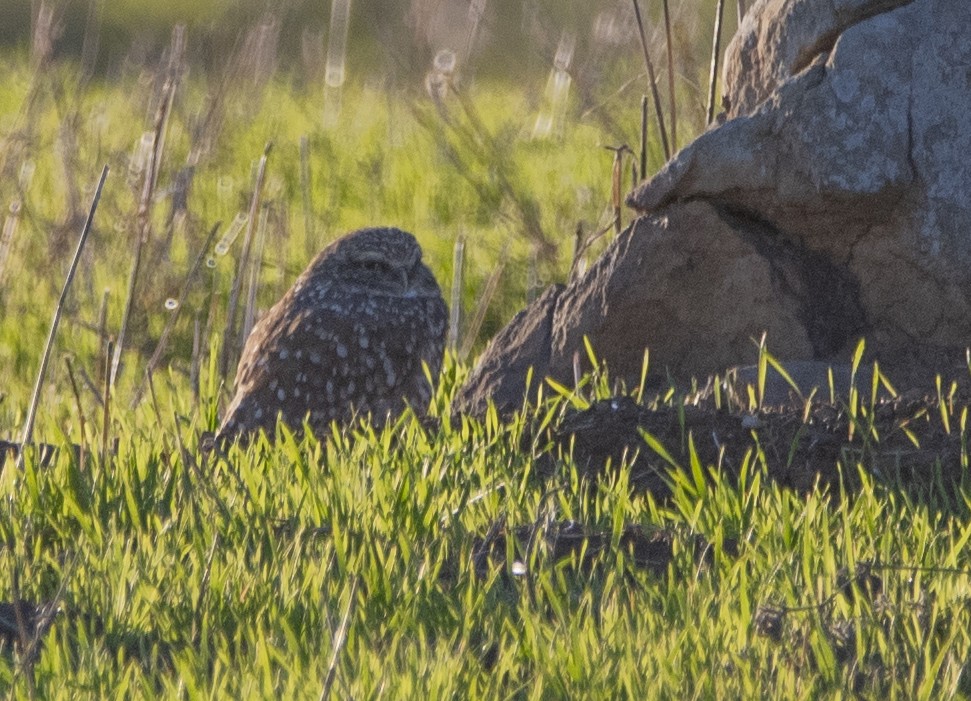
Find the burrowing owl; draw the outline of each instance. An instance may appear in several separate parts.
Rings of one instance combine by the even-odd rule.
[[[321,436],[334,420],[342,424],[369,413],[377,424],[399,415],[408,403],[419,412],[427,408],[432,390],[421,365],[426,362],[434,381],[440,370],[443,357],[447,312],[438,283],[421,258],[422,252],[413,235],[395,228],[368,228],[353,232],[325,247],[278,303],[257,323],[246,342],[236,375],[236,393],[219,430],[220,439],[264,429],[272,437],[278,414],[291,428],[299,430],[306,419],[314,432]]]

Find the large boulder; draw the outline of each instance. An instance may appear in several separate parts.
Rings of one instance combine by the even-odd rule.
[[[936,372],[967,377],[964,356],[971,339],[971,106],[971,1],[957,0],[760,0],[753,5],[727,52],[724,87],[727,115],[631,194],[627,203],[643,215],[585,274],[556,295],[549,347],[534,358],[560,381],[571,379],[574,353],[585,359],[583,336],[588,337],[615,377],[637,382],[645,346],[650,347],[652,368],[671,378],[686,379],[753,361],[753,340],[766,333],[770,352],[785,361],[847,362],[861,335],[867,339],[868,359],[877,359],[899,385],[922,384]],[[485,357],[492,369],[503,367],[502,348],[494,348]]]
[[[828,2],[813,0],[765,0],[756,4],[745,16],[735,36],[726,49],[724,60],[723,89],[727,117],[748,114],[767,98],[782,83],[803,70],[817,57],[832,50],[837,38],[852,25],[887,10],[908,4],[912,0],[835,0]]]
[[[710,130],[682,151],[656,176],[632,193],[627,202],[642,213],[662,211],[672,203],[703,197],[759,223],[768,223],[782,236],[844,268],[857,281],[871,349],[891,362],[916,353],[918,361],[965,347],[971,340],[971,166],[965,155],[971,148],[971,4],[963,0],[919,0],[875,14],[886,2],[855,2],[864,18],[844,28],[835,41],[803,36],[796,29],[773,32],[775,46],[750,45],[755,28],[786,14],[778,9],[815,7],[822,14],[834,12],[828,0],[765,0],[756,4],[729,54],[775,57],[776,63],[748,61],[761,69],[759,78],[730,82],[728,100],[736,111],[762,94],[752,86],[781,81],[754,110]],[[783,60],[798,51],[782,49],[798,34],[800,46],[816,48],[820,53],[797,75],[786,77],[792,66]],[[815,27],[834,26],[832,21],[809,24]]]
[[[554,286],[517,316],[492,341],[455,400],[458,410],[480,415],[491,398],[503,414],[521,406],[530,367],[534,383],[547,375],[564,385],[572,382],[576,362],[582,371],[589,368],[585,339],[606,363],[611,377],[633,387],[640,382],[645,348],[650,348],[649,364],[654,381],[706,376],[757,356],[757,343],[764,332],[771,341],[772,352],[784,357],[830,356],[856,341],[864,323],[854,280],[824,259],[762,231],[763,240],[752,235],[751,225],[705,201],[674,204],[661,213],[640,218],[617,238],[587,272],[564,287]]]

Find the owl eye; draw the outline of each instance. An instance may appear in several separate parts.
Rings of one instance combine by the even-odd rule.
[[[385,274],[391,272],[391,265],[384,261],[372,260],[361,262],[361,267],[368,272]]]

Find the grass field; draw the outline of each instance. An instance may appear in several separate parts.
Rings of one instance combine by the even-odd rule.
[[[967,499],[966,406],[941,387],[937,408],[891,430],[912,433],[926,471],[903,482],[874,457],[887,437],[874,429],[872,405],[855,394],[841,400],[862,450],[844,450],[833,472],[842,478],[802,493],[769,478],[789,449],[754,430],[750,448],[731,470],[692,458],[695,436],[685,430],[674,445],[645,447],[674,492],[666,501],[631,488],[631,465],[613,465],[596,481],[552,443],[563,416],[608,393],[604,378],[588,378],[576,393],[549,386],[548,399],[507,421],[451,417],[450,401],[477,350],[542,285],[568,276],[578,222],[590,235],[611,222],[611,155],[603,145],[638,144],[640,94],[626,90],[623,70],[604,84],[592,111],[574,97],[559,135],[532,138],[546,82],[516,90],[500,84],[461,85],[437,106],[421,86],[393,89],[381,81],[346,88],[339,125],[323,128],[324,96],[283,75],[252,83],[238,76],[183,75],[167,109],[163,70],[133,69],[116,79],[79,84],[76,66],[56,63],[40,74],[23,55],[4,57],[0,109],[0,373],[0,438],[19,439],[52,315],[102,164],[112,169],[63,317],[41,399],[36,436],[61,448],[47,465],[30,451],[21,471],[8,460],[0,478],[0,687],[15,698],[692,698],[963,698],[971,696],[971,502]],[[298,441],[286,432],[221,458],[199,452],[201,435],[214,428],[233,379],[219,368],[229,297],[256,185],[259,159],[272,141],[252,231],[260,257],[258,308],[277,298],[316,251],[345,230],[381,221],[415,231],[448,298],[453,285],[455,241],[465,240],[464,274],[456,294],[464,312],[457,350],[449,355],[432,411],[439,425],[429,430],[410,415],[378,433],[366,425]],[[129,295],[132,301],[118,381],[110,386],[105,377]],[[919,449],[924,433],[948,435],[956,451],[934,458]],[[156,183],[145,189],[154,132],[164,135]],[[133,296],[127,292],[136,239],[149,230]],[[681,143],[698,130],[697,112],[685,109]],[[144,372],[168,325],[168,340],[150,377]],[[191,166],[191,190],[179,187]],[[673,395],[659,404],[677,413]]]

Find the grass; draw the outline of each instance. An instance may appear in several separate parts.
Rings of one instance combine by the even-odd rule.
[[[25,671],[17,654],[0,655],[0,684],[26,696],[29,675],[37,696],[318,696],[332,663],[336,697],[717,698],[809,698],[886,694],[911,698],[962,697],[971,691],[965,668],[970,651],[968,499],[959,496],[946,507],[874,479],[862,465],[842,466],[863,485],[851,495],[821,487],[801,495],[769,480],[764,452],[749,452],[737,480],[712,467],[684,465],[669,503],[630,491],[626,464],[596,484],[580,476],[570,459],[559,460],[553,476],[539,477],[532,465],[547,443],[522,439],[532,422],[557,423],[569,400],[558,396],[506,423],[447,418],[448,395],[463,374],[451,362],[434,406],[446,418],[430,433],[409,415],[378,434],[367,426],[300,443],[282,428],[273,447],[266,440],[221,459],[199,455],[195,441],[210,424],[217,389],[210,379],[202,409],[177,396],[156,415],[148,403],[112,420],[118,451],[104,461],[92,454],[82,464],[66,450],[47,468],[28,458],[24,471],[5,470],[0,521],[6,590],[17,580],[22,598],[46,602],[62,591],[61,610],[32,669]],[[566,519],[605,533],[611,544],[578,569],[578,554],[557,559],[547,538],[507,546],[481,564],[476,545],[498,524],[533,524],[549,535]],[[671,537],[670,559],[657,571],[642,568],[619,544],[628,524]]]
[[[77,232],[72,189],[83,211],[103,161],[113,169],[59,335],[35,434],[64,448],[45,466],[31,450],[21,472],[9,460],[0,478],[0,601],[46,602],[60,611],[43,637],[16,623],[0,652],[0,687],[16,698],[147,697],[522,698],[948,698],[971,697],[970,521],[966,469],[966,407],[946,400],[920,424],[957,437],[962,465],[930,461],[917,486],[875,471],[870,451],[843,451],[834,482],[799,493],[771,479],[778,449],[759,434],[734,470],[702,462],[691,449],[675,468],[653,455],[674,493],[664,502],[630,488],[631,465],[614,465],[597,481],[553,446],[551,435],[570,411],[608,393],[605,378],[588,379],[578,395],[550,386],[547,399],[507,420],[450,416],[450,398],[468,373],[468,361],[449,355],[433,408],[439,424],[430,430],[409,415],[379,432],[366,425],[298,441],[287,432],[219,457],[199,450],[202,435],[215,427],[228,382],[218,372],[219,341],[241,236],[192,284],[165,358],[142,402],[129,406],[143,369],[212,224],[228,224],[249,206],[256,163],[271,137],[260,307],[273,301],[324,242],[355,226],[385,221],[416,231],[443,289],[448,289],[455,236],[468,241],[463,310],[474,313],[489,274],[504,255],[506,271],[473,346],[477,347],[525,301],[530,267],[543,283],[566,277],[578,219],[597,229],[609,221],[611,154],[601,147],[625,139],[596,120],[570,121],[560,139],[532,141],[525,134],[536,100],[496,84],[468,87],[439,111],[426,99],[380,86],[351,88],[344,97],[346,120],[336,132],[320,128],[321,98],[277,79],[260,88],[234,83],[209,149],[196,167],[188,213],[163,247],[173,183],[200,139],[198,129],[214,91],[204,76],[186,79],[173,106],[152,219],[151,264],[140,286],[122,380],[104,406],[105,341],[97,318],[107,289],[106,333],[120,323],[142,176],[136,146],[152,125],[157,87],[148,71],[66,95],[74,69],[57,64],[40,79],[23,57],[12,56],[0,96],[0,203],[22,207],[0,297],[0,365],[4,379],[0,429],[15,437],[21,427],[47,326]],[[306,136],[311,160],[314,238],[304,225],[299,143]],[[872,407],[857,395],[843,399],[858,435],[873,443]],[[612,115],[635,135],[639,126],[639,94]],[[600,537],[563,553],[570,520]],[[645,568],[636,545],[663,544],[661,560]],[[541,259],[530,217],[554,248]],[[73,393],[65,359],[69,357],[80,389]],[[681,447],[702,438],[682,430]],[[190,380],[192,363],[200,365],[197,387]]]

